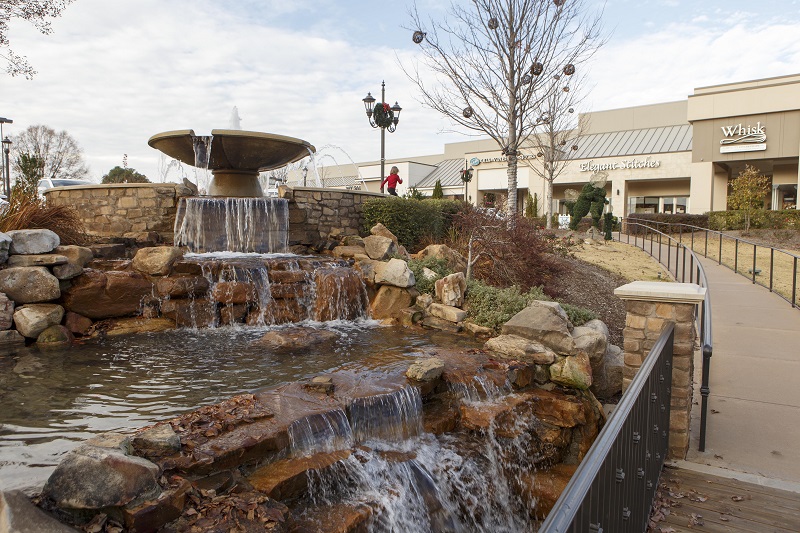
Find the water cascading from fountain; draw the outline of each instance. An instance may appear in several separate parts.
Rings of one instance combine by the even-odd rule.
[[[187,246],[192,253],[218,252],[286,253],[288,249],[288,203],[287,199],[269,198],[240,198],[232,197],[224,198],[186,197],[179,205],[175,223],[175,246]]]

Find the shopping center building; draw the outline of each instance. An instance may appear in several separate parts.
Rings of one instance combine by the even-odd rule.
[[[576,149],[568,150],[570,161],[554,181],[553,198],[555,212],[565,213],[565,190],[580,190],[594,172],[602,171],[607,174],[606,190],[615,214],[648,213],[703,213],[727,208],[728,183],[750,164],[772,180],[772,194],[764,200],[767,207],[773,209],[795,208],[800,177],[800,74],[698,88],[686,100],[588,113],[580,117],[584,124],[584,133],[574,142]],[[429,195],[438,179],[447,197],[467,198],[473,204],[503,206],[507,193],[507,162],[494,141],[487,139],[446,144],[442,154],[388,160],[386,168],[397,165],[405,182],[397,190],[402,195],[411,186]],[[518,209],[522,209],[527,195],[537,194],[540,206],[545,196],[545,182],[532,167],[543,164],[535,150],[523,150],[518,165]],[[380,166],[377,162],[358,165],[359,176],[341,176],[328,180],[323,186],[364,189],[377,192],[380,184]],[[465,184],[461,178],[464,168],[472,168],[472,180]]]

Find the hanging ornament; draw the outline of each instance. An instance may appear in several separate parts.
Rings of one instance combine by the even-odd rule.
[[[541,158],[541,156],[542,158],[544,154],[542,152],[538,152],[537,155],[537,157]]]
[[[567,145],[566,144],[566,140],[562,140],[561,142],[560,140],[560,145],[563,146]]]
[[[553,2],[556,6],[561,7],[565,2],[565,0],[553,0]]]
[[[546,114],[542,114],[539,119],[539,122],[543,124],[547,124],[549,121],[549,116]]]
[[[568,110],[569,113],[574,113],[574,108],[570,107]]]
[[[571,63],[566,65],[563,69],[563,73],[568,76],[574,75],[575,71],[575,66]]]
[[[560,80],[560,75],[557,74],[553,76],[553,80],[557,81]]]
[[[534,62],[531,68],[531,70],[532,74],[536,76],[540,75],[543,71],[543,67],[542,63],[538,62]]]
[[[578,149],[578,145],[573,145],[572,148],[573,151],[577,151]]]
[[[418,30],[413,33],[412,39],[415,44],[421,44],[425,38],[426,34],[427,33]]]
[[[468,106],[469,107],[464,108],[462,113],[464,117],[468,119],[472,117],[474,113],[473,109],[472,108]]]
[[[532,80],[531,76],[528,74],[524,74],[521,80],[521,83],[524,85],[530,84]]]
[[[495,30],[499,27],[499,23],[497,19],[498,18],[493,17],[488,20],[488,25],[489,29],[494,30]]]
[[[569,92],[570,90],[571,89],[567,86],[564,86],[563,89],[564,92]]]

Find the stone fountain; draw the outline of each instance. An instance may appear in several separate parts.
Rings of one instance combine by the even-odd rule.
[[[270,253],[287,251],[288,209],[286,200],[265,198],[258,179],[259,173],[284,166],[314,153],[316,148],[304,140],[276,134],[237,130],[214,129],[209,136],[198,136],[191,130],[180,130],[158,133],[147,140],[150,146],[188,165],[211,170],[213,177],[206,196],[183,198],[179,204],[175,226],[175,246],[186,246],[193,252],[209,252],[220,251]]]

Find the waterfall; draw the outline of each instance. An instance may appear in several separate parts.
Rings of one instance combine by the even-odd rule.
[[[185,197],[180,200],[176,216],[174,241],[176,246],[187,246],[191,252],[199,253],[220,251],[268,253],[285,253],[288,249],[288,203],[287,199],[269,198],[249,198],[227,197],[223,198]]]

